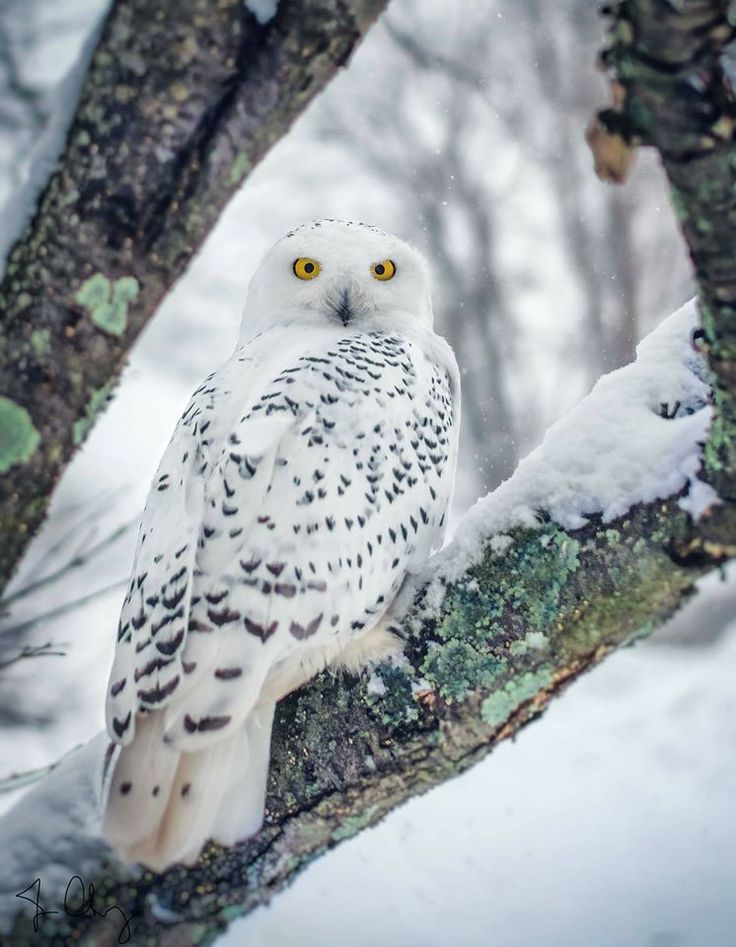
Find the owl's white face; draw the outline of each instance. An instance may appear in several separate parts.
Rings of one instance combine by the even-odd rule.
[[[418,252],[396,237],[362,224],[325,220],[303,226],[284,237],[267,253],[251,281],[243,323],[260,330],[272,325],[334,326],[353,330],[394,329],[415,324],[431,330],[432,314],[428,266]]]

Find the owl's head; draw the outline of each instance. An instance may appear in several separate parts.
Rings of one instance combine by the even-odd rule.
[[[368,225],[332,220],[322,220],[301,227],[282,238],[267,253],[253,277],[249,289],[244,318],[252,329],[278,325],[336,326],[365,331],[377,329],[409,329],[413,326],[433,327],[428,266],[420,254],[400,239]]]

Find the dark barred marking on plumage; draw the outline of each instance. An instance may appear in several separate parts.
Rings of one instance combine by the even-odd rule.
[[[151,705],[160,703],[173,693],[179,682],[179,674],[162,686],[157,683],[154,687],[147,690],[139,689],[137,695],[141,703]]]
[[[136,684],[143,677],[149,676],[153,673],[164,668],[169,664],[170,664],[172,659],[167,659],[156,657],[142,667],[135,670],[134,679]]]
[[[289,628],[291,635],[298,640],[303,640],[310,637],[316,633],[321,623],[323,616],[321,612],[317,617],[305,625],[292,621]]]
[[[184,729],[189,733],[200,732],[209,732],[219,730],[227,726],[233,718],[229,715],[211,716],[202,717],[198,720],[194,720],[189,714],[186,714],[183,720]]]
[[[246,617],[244,621],[246,629],[249,633],[259,638],[265,643],[277,629],[279,623],[275,621],[266,626],[256,622]]]
[[[274,583],[273,590],[275,594],[288,598],[293,598],[297,592],[297,585],[290,583]]]
[[[215,609],[207,609],[207,618],[219,627],[237,621],[241,618],[241,612],[227,608],[225,608],[220,611],[216,611]]]
[[[112,724],[113,730],[116,736],[120,738],[125,734],[130,724],[132,717],[132,712],[128,712],[125,718],[121,720],[117,718],[113,717]]]
[[[184,638],[184,629],[182,627],[174,637],[168,640],[160,640],[156,642],[156,647],[159,652],[165,655],[173,655],[178,649],[182,643]]]
[[[122,692],[127,682],[127,678],[124,678],[112,684],[110,688],[110,692],[113,697],[115,697]]]
[[[184,617],[184,607],[179,605],[179,608],[174,612],[164,615],[159,622],[151,624],[151,634],[153,638],[165,627],[177,620]]]
[[[223,601],[223,600],[227,595],[229,591],[225,590],[223,591],[205,593],[205,598],[208,603],[212,605],[216,605]]]

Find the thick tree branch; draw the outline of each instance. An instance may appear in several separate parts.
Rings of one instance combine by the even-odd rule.
[[[616,168],[627,165],[626,151],[639,143],[657,148],[670,183],[673,202],[694,264],[709,362],[715,379],[714,394],[717,411],[705,458],[708,477],[722,497],[736,501],[736,252],[736,171],[734,135],[736,128],[736,30],[726,0],[687,0],[678,4],[663,0],[628,0],[608,5],[609,44],[600,57],[612,80],[614,107],[598,114],[601,134],[593,136],[593,147],[601,174],[617,178]],[[731,555],[736,551],[736,508],[732,502],[722,506],[692,540],[694,550],[707,548],[712,552]]]
[[[0,356],[0,593],[44,515],[55,482],[105,404],[131,345],[253,167],[345,61],[388,0],[280,0],[275,18],[261,26],[242,0],[116,0],[109,15],[84,86],[59,167],[47,185],[30,228],[12,252],[0,290],[1,319]]]
[[[677,186],[683,219],[702,222],[686,229],[705,294],[709,362],[716,376],[718,419],[707,447],[708,473],[722,491],[722,502],[696,524],[681,506],[679,485],[668,498],[636,503],[616,519],[604,523],[605,505],[580,528],[565,528],[544,514],[534,526],[477,520],[480,557],[467,566],[461,545],[448,548],[420,586],[405,621],[409,634],[405,663],[380,667],[374,680],[340,681],[324,676],[280,705],[275,729],[266,825],[255,838],[226,852],[212,847],[197,866],[133,879],[113,863],[105,864],[96,833],[96,796],[101,740],[67,761],[45,782],[34,789],[0,827],[0,847],[15,854],[0,875],[3,908],[14,917],[13,894],[53,867],[56,887],[48,884],[45,908],[61,910],[60,876],[89,870],[100,912],[116,903],[130,919],[135,945],[177,947],[211,943],[229,921],[268,900],[316,856],[373,823],[404,800],[463,771],[542,712],[551,698],[612,650],[648,633],[675,610],[700,577],[734,547],[733,505],[728,488],[736,475],[730,430],[735,401],[730,370],[734,321],[730,294],[734,220],[723,207],[731,201],[730,143],[711,148],[725,152],[698,187]],[[627,49],[638,65],[627,77],[627,102],[646,97],[654,60],[672,62],[672,51],[697,50],[697,89],[709,89],[715,101],[731,101],[720,64],[726,4],[682,2],[676,15],[667,3],[631,0],[622,7],[642,38],[658,30],[656,48],[636,52],[627,33]],[[662,108],[677,116],[684,145],[678,156],[684,162],[694,149],[692,175],[700,174],[696,133],[703,119],[701,94],[685,95],[681,84],[664,79],[657,71]],[[41,933],[62,943],[113,944],[120,928],[117,916],[73,918],[62,913],[41,920]],[[682,411],[663,407],[661,425],[678,425],[697,436],[698,397]],[[28,918],[15,918],[11,942],[20,946],[37,942]],[[645,410],[658,415],[658,384],[643,386]],[[582,456],[567,469],[586,484],[591,457]],[[615,395],[628,396],[632,390],[609,386],[600,401],[616,411]],[[498,497],[514,498],[515,483],[530,484],[523,466]],[[68,824],[59,827],[58,800],[72,795]],[[549,479],[548,508],[553,512],[562,485]],[[709,243],[707,221],[720,228],[718,244]],[[631,431],[620,423],[622,451]],[[676,471],[667,454],[663,476]],[[38,827],[55,826],[51,840]],[[667,30],[656,25],[666,9]],[[708,6],[713,19],[696,16]],[[603,423],[600,413],[588,416],[588,421]]]
[[[379,819],[404,800],[464,771],[532,719],[573,679],[613,649],[642,635],[674,610],[702,570],[701,566],[679,567],[667,551],[672,537],[687,535],[686,515],[672,502],[637,508],[622,520],[602,528],[593,523],[572,535],[549,523],[538,530],[516,530],[511,547],[498,559],[491,554],[450,590],[439,614],[421,604],[413,620],[421,622],[420,633],[409,641],[407,666],[383,666],[378,672],[384,688],[333,679],[327,675],[280,705],[275,729],[266,827],[251,841],[228,852],[212,848],[198,866],[132,882],[113,865],[98,867],[93,878],[99,905],[118,904],[130,918],[136,947],[210,944],[230,920],[267,901],[315,857]],[[68,782],[62,794],[71,793],[92,825],[64,825],[70,841],[50,847],[36,823],[30,840],[22,815],[6,822],[0,837],[4,850],[25,853],[0,880],[3,910],[12,904],[13,895],[40,874],[43,883],[46,863],[66,867],[70,878],[100,850],[93,841],[96,816],[94,794]],[[113,943],[110,924],[97,918],[73,919],[61,914],[43,921],[41,935],[88,944]],[[30,919],[20,918],[10,940],[19,947],[36,943]],[[58,909],[58,895],[46,880],[44,907]],[[44,807],[32,794],[21,804],[42,819]],[[98,766],[87,765],[88,779],[100,778]],[[33,792],[55,792],[52,781]]]

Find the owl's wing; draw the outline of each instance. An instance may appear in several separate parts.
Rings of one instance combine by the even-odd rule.
[[[144,519],[134,575],[124,608],[109,700],[110,733],[117,742],[126,743],[137,710],[166,708],[166,734],[179,748],[193,748],[249,714],[266,675],[288,653],[334,643],[338,627],[358,631],[380,618],[407,571],[423,563],[443,532],[451,494],[457,443],[457,374],[451,354],[427,358],[396,340],[345,340],[323,354],[297,357],[276,377],[272,359],[256,390],[208,416],[200,397],[196,425],[185,415],[164,458]]]
[[[442,548],[449,525],[449,515],[454,491],[460,431],[461,397],[460,372],[453,352],[445,340],[438,336],[433,336],[428,343],[428,360],[424,369],[427,374],[423,386],[427,393],[425,407],[428,414],[436,414],[440,422],[448,421],[446,431],[423,433],[419,428],[422,439],[422,449],[441,461],[446,474],[440,478],[433,480],[433,493],[439,528],[418,533],[415,549],[407,563],[407,573],[421,571],[430,555]]]
[[[200,521],[204,495],[201,471],[207,460],[206,419],[208,396],[205,383],[193,396],[175,431],[162,459],[150,490],[140,527],[131,580],[124,599],[118,629],[118,637],[106,704],[107,729],[112,739],[124,745],[133,739],[136,713],[140,708],[152,709],[167,701],[179,684],[181,675],[180,650],[186,635],[190,603],[190,591],[196,552],[197,529]]]
[[[290,454],[302,428],[315,413],[308,411],[255,417],[248,415],[235,421],[206,478],[197,541],[197,563],[188,634],[181,652],[182,683],[167,706],[165,728],[167,739],[178,748],[190,751],[212,742],[212,731],[243,720],[253,707],[275,655],[271,648],[264,649],[266,630],[260,636],[243,630],[242,619],[255,623],[259,610],[229,577],[234,563],[241,572],[244,542],[263,509],[264,501],[272,486],[274,471],[284,454]]]
[[[208,535],[217,530],[219,540],[207,549],[224,563],[237,552],[239,535],[246,531],[268,489],[278,444],[294,419],[283,416],[242,420],[225,440],[217,431],[228,427],[233,410],[232,392],[218,384],[217,375],[210,376],[194,394],[164,454],[151,488],[141,523],[131,579],[121,610],[116,649],[106,703],[107,729],[112,739],[125,746],[133,737],[136,713],[166,707],[183,688],[187,667],[182,661],[191,621],[193,588],[198,570],[197,560]],[[232,508],[230,482],[239,481],[238,508]],[[238,512],[238,528],[234,530],[228,517]],[[238,398],[233,407],[243,407]],[[207,561],[208,570],[217,564]]]

